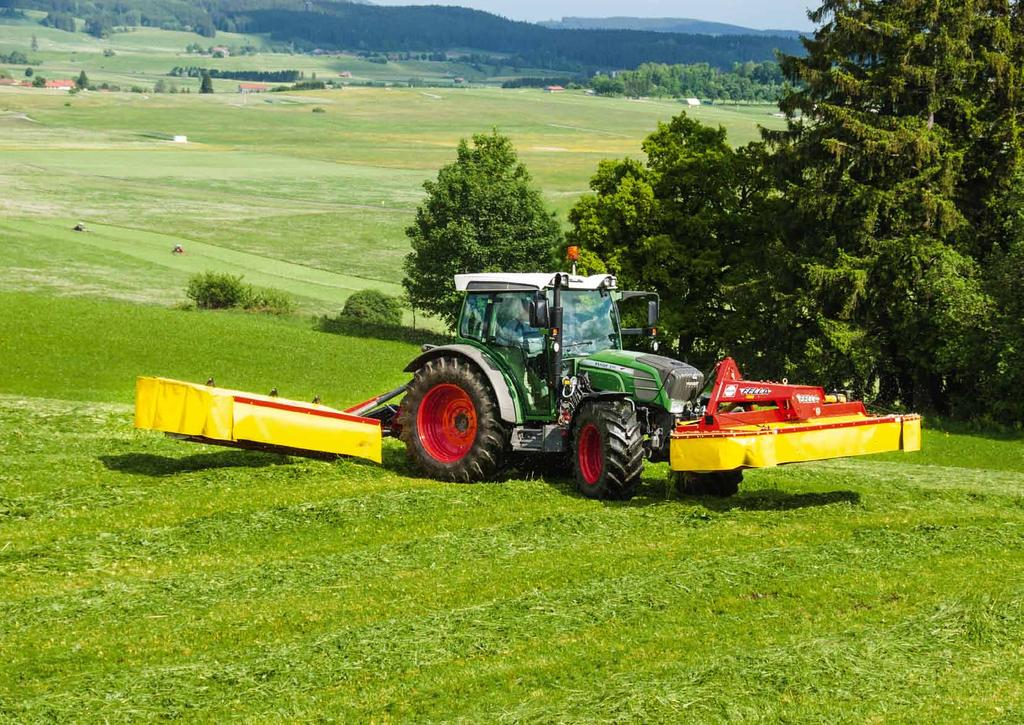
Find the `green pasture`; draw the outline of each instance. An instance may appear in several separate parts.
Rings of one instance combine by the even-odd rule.
[[[397,293],[408,243],[404,234],[422,197],[422,183],[452,159],[459,139],[495,128],[510,135],[549,202],[563,220],[603,158],[641,155],[641,139],[680,109],[679,104],[495,89],[350,89],[282,94],[157,95],[124,93],[67,93],[0,88],[0,225],[15,247],[9,267],[32,272],[0,271],[18,289],[42,287],[44,279],[64,276],[64,263],[73,260],[78,290],[128,285],[115,274],[90,279],[90,270],[132,260],[127,278],[150,276],[139,284],[151,292],[138,298],[163,303],[176,301],[186,273],[200,267],[245,273],[250,282],[293,292],[305,313],[337,309],[351,290],[370,286]],[[708,121],[725,124],[738,142],[754,137],[758,124],[775,122],[766,107],[708,108],[693,111]],[[169,259],[174,243],[184,243],[187,258]],[[90,231],[84,236],[71,235],[69,229],[80,220]],[[47,260],[63,259],[55,276]],[[173,143],[174,135],[186,135],[188,144]]]
[[[496,484],[458,485],[423,480],[408,469],[400,445],[388,444],[383,467],[344,459],[333,463],[192,445],[132,429],[130,404],[135,374],[169,374],[262,391],[272,386],[301,399],[317,394],[338,405],[398,383],[414,345],[334,337],[299,322],[248,315],[188,312],[124,302],[0,292],[3,373],[0,384],[0,717],[12,722],[184,719],[503,722],[748,721],[1019,722],[1024,713],[1024,442],[926,430],[923,452],[749,472],[738,496],[729,500],[680,497],[665,485],[665,466],[650,466],[636,500],[603,504],[578,497],[569,481],[520,469]]]

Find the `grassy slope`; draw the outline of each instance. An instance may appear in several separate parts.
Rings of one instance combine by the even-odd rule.
[[[4,376],[0,378],[0,655],[0,713],[13,720],[152,717],[383,720],[785,720],[1016,721],[1024,714],[1024,594],[1020,566],[1024,535],[1024,445],[1018,440],[995,440],[927,431],[924,453],[752,472],[738,497],[727,501],[669,496],[662,466],[651,466],[634,502],[604,504],[579,498],[563,479],[516,478],[497,485],[446,485],[420,479],[407,469],[399,446],[387,447],[385,468],[345,460],[332,464],[184,444],[129,428],[131,385],[135,373],[159,372],[199,379],[213,371],[222,383],[307,397],[318,391],[330,402],[353,401],[396,382],[412,346],[339,339],[284,321],[247,316],[188,313],[112,302],[52,299],[24,293],[3,295]]]
[[[1020,643],[1024,628],[1019,560],[1024,539],[1024,444],[928,431],[924,453],[750,473],[739,497],[728,502],[667,497],[663,466],[650,467],[640,497],[628,505],[582,501],[563,480],[515,479],[493,486],[453,486],[420,480],[406,469],[400,448],[389,446],[385,469],[353,462],[327,464],[186,445],[129,429],[133,375],[158,372],[198,380],[213,372],[223,384],[345,403],[396,383],[413,346],[320,335],[297,323],[243,315],[190,313],[111,302],[1,294],[4,375],[0,379],[0,612],[6,633],[0,645],[0,712],[12,719],[204,717],[521,720],[561,716],[567,720],[715,718],[1016,720],[1024,711]]]

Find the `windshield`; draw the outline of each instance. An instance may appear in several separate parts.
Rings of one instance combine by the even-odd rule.
[[[563,309],[563,348],[565,356],[581,356],[620,347],[619,329],[616,316],[616,309],[610,294],[606,291],[586,290],[562,290],[561,297]]]

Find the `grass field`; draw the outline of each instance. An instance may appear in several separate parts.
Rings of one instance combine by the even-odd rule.
[[[282,263],[342,276],[332,284],[343,291],[330,299],[294,289],[305,311],[334,310],[352,288],[377,287],[390,291],[400,282],[401,262],[408,249],[405,232],[422,197],[422,183],[453,158],[458,139],[497,127],[511,136],[551,205],[563,220],[603,158],[639,155],[641,138],[680,109],[674,104],[591,98],[582,95],[551,96],[537,91],[352,89],[249,97],[87,93],[69,98],[65,93],[0,89],[0,223],[18,241],[18,254],[46,258],[59,237],[63,255],[82,270],[96,265],[98,245],[140,261],[145,248],[152,279],[150,300],[168,305],[179,297],[181,273],[190,263],[172,259],[169,250],[181,241],[189,253],[218,270],[227,264],[226,250],[250,255],[243,266],[248,276]],[[736,139],[756,135],[757,123],[775,121],[763,107],[697,109],[708,122],[727,124]],[[72,238],[60,232],[85,221],[90,237]],[[188,136],[188,145],[168,140],[173,134]]]
[[[1018,722],[1024,714],[1024,443],[927,430],[922,453],[749,472],[740,494],[731,500],[681,498],[666,487],[664,466],[650,466],[636,500],[603,504],[578,497],[568,481],[514,472],[508,481],[486,485],[440,484],[415,477],[398,446],[387,445],[384,467],[350,461],[329,463],[190,445],[131,429],[132,376],[158,372],[264,391],[273,385],[300,399],[319,392],[330,403],[352,402],[401,380],[400,362],[415,352],[411,345],[338,338],[290,321],[235,314],[190,313],[122,302],[1,293],[4,376],[0,377],[0,658],[0,714],[9,721],[187,719],[398,721],[899,721]]]
[[[192,445],[131,429],[134,377],[157,374],[282,395],[344,406],[401,383],[415,344],[318,333],[308,315],[336,311],[351,290],[373,287],[397,294],[408,226],[426,180],[452,158],[459,138],[495,127],[509,133],[562,221],[602,157],[640,156],[640,140],[679,105],[493,89],[357,89],[260,97],[89,93],[76,96],[0,88],[0,691],[0,722],[187,720],[395,722],[1024,722],[1024,439],[1019,435],[970,435],[929,427],[920,452],[749,472],[738,496],[728,500],[679,496],[667,486],[665,465],[649,466],[637,497],[629,503],[598,503],[577,496],[570,481],[520,468],[495,485],[453,485],[424,480],[408,468],[401,445],[386,443],[384,467],[345,460],[331,463]],[[144,82],[156,77],[195,36],[157,31],[120,34],[103,43],[26,24],[0,25],[0,52],[26,48],[30,32],[38,33],[44,67]],[[285,317],[175,310],[189,274],[212,268],[294,296],[302,314]],[[701,120],[726,125],[736,144],[755,138],[758,124],[779,124],[766,107],[694,109]],[[267,55],[244,61],[278,67],[343,61]],[[188,134],[187,145],[169,143],[171,134]]]
[[[71,96],[63,92],[0,87],[0,232],[11,246],[0,280],[10,289],[111,297],[167,305],[179,302],[187,275],[205,269],[240,272],[253,284],[278,288],[294,296],[302,313],[336,312],[351,291],[372,287],[399,294],[401,266],[409,247],[404,233],[422,196],[422,184],[453,158],[458,140],[495,129],[509,135],[562,223],[603,158],[641,155],[641,139],[683,108],[673,101],[640,101],[491,88],[347,89],[245,96],[231,92],[238,83],[218,80],[216,95],[167,95],[89,92]],[[228,69],[297,69],[324,74],[350,70],[357,80],[382,80],[387,72],[405,80],[439,74],[473,76],[465,67],[448,63],[374,64],[360,59],[269,53],[215,60],[185,54],[186,44],[213,42],[188,33],[140,29],[101,40],[23,21],[0,23],[0,54],[18,50],[43,63],[36,72],[51,78],[72,78],[85,69],[92,81],[149,86],[175,65],[206,64]],[[694,108],[690,112],[708,123],[726,125],[735,144],[757,138],[759,125],[778,128],[781,122],[764,106]],[[262,38],[220,34],[216,43],[265,47]],[[185,258],[173,258],[169,251],[179,242],[187,248]],[[75,235],[68,230],[80,220],[89,232]],[[172,143],[174,135],[187,135],[188,144]],[[8,68],[15,78],[23,77],[23,67]],[[40,50],[28,49],[35,33]]]

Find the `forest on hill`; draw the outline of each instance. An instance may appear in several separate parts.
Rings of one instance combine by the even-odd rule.
[[[466,49],[502,55],[509,65],[581,72],[634,68],[645,62],[672,64],[706,63],[727,70],[737,62],[773,60],[777,50],[794,55],[802,52],[798,38],[760,35],[719,36],[612,29],[553,29],[530,23],[514,21],[485,12],[457,7],[435,6],[408,6],[386,7],[320,0],[119,0],[0,0],[0,7],[35,9],[49,13],[49,24],[64,28],[71,17],[83,18],[87,32],[102,38],[124,27],[148,26],[174,30],[191,30],[211,38],[219,31],[260,33],[302,49],[324,48],[386,52],[433,52]]]
[[[761,30],[725,23],[700,20],[688,18],[656,18],[615,16],[617,17],[564,17],[560,20],[544,21],[539,24],[550,28],[573,29],[614,29],[714,35],[743,35],[797,37],[803,34],[795,30]]]

